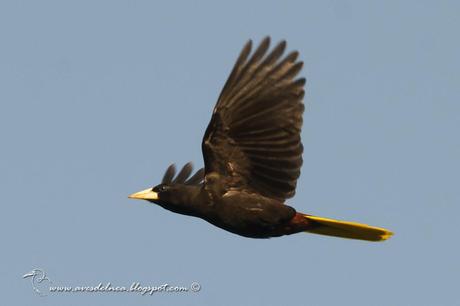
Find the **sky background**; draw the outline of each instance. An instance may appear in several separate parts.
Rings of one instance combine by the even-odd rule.
[[[245,1],[4,1],[0,1],[0,180],[2,211],[0,218],[1,247],[0,300],[3,305],[395,305],[459,305],[458,286],[460,271],[459,223],[460,181],[460,78],[459,1],[269,1],[249,3]],[[169,163],[203,165],[200,143],[216,100],[242,46],[250,37],[257,42],[269,34],[275,42],[286,38],[289,50],[299,50],[305,65],[301,74],[307,78],[303,132],[304,164],[295,197],[287,202],[301,212],[390,228],[396,236],[382,244],[303,234],[265,240],[248,239],[223,231],[199,219],[174,214],[146,202],[128,200],[127,195],[158,183]],[[196,280],[202,287],[199,293],[157,293],[147,297],[134,293],[66,293],[38,297],[22,275],[34,268],[42,268],[56,286],[97,286],[100,282],[129,287],[133,281],[145,286],[165,284],[187,286]]]

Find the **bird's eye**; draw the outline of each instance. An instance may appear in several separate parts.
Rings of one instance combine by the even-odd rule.
[[[162,192],[166,191],[167,189],[168,188],[164,185],[162,185],[159,187],[159,191]]]

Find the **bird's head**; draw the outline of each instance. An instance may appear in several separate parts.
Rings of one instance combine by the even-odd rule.
[[[170,185],[168,184],[162,183],[158,185],[129,195],[129,198],[133,199],[137,199],[146,200],[158,204],[162,202],[169,202],[173,199],[174,189],[177,189],[177,186]]]
[[[175,178],[176,169],[174,164],[170,165],[163,177],[161,184],[155,186],[132,194],[128,198],[145,200],[159,205],[167,209],[175,212],[189,214],[188,209],[190,206],[190,200],[195,194],[195,192],[203,180],[204,176],[204,170],[202,169],[198,170],[194,175],[189,178],[190,174],[192,173],[193,167],[191,163],[187,163]]]

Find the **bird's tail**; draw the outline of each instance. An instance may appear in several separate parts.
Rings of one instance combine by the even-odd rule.
[[[311,233],[347,238],[371,241],[381,241],[386,240],[394,234],[387,229],[371,226],[364,224],[353,222],[336,220],[332,219],[308,215],[306,214],[301,214],[303,218],[307,219],[309,225],[305,231]]]

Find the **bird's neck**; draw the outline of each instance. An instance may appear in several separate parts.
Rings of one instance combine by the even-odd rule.
[[[206,194],[203,190],[201,186],[190,186],[184,185],[179,188],[181,189],[176,191],[174,199],[171,199],[172,201],[163,205],[160,202],[160,205],[167,209],[177,213],[193,216],[200,217],[207,211],[207,203],[210,202],[206,200]]]

